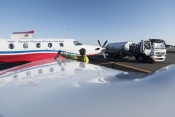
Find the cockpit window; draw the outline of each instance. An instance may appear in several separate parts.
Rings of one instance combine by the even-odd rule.
[[[79,45],[83,45],[83,44],[77,41],[73,41],[74,45],[78,46]]]

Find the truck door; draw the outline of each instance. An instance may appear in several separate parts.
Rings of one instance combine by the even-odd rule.
[[[150,55],[151,51],[151,42],[149,41],[144,41],[143,49],[145,54],[148,56]]]

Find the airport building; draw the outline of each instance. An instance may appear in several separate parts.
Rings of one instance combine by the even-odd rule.
[[[33,38],[34,30],[30,31],[22,32],[13,32],[11,35],[10,33],[10,38],[13,39],[32,39]]]

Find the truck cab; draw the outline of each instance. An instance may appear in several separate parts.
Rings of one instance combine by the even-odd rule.
[[[129,41],[125,42],[109,43],[106,47],[106,52],[108,56],[115,57],[124,57],[126,56],[133,57],[140,62],[144,62],[145,60],[149,60],[150,62],[159,61],[165,61],[166,55],[165,41],[160,39],[149,39],[147,40],[142,40],[139,42]]]
[[[137,56],[137,60],[141,62],[142,62],[146,59],[149,59],[153,61],[153,62],[156,61],[164,61],[166,57],[166,54],[165,41],[160,39],[151,39],[147,40],[141,40],[140,47],[140,52]]]

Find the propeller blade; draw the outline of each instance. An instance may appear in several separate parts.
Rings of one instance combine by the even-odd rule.
[[[98,41],[98,42],[101,48],[101,44],[99,40]]]
[[[103,46],[102,47],[102,48],[106,45],[107,41],[108,40],[106,40]]]
[[[105,53],[103,51],[102,53],[103,55],[106,60],[106,58]]]

